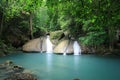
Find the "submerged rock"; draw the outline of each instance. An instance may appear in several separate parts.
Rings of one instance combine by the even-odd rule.
[[[74,80],[81,80],[79,78],[75,78]]]
[[[1,64],[0,65],[0,71],[2,71],[1,74],[6,75],[13,74],[14,73],[23,72],[24,68],[21,66],[15,64],[11,61],[9,60]]]
[[[7,61],[1,64],[0,65],[0,80],[2,79],[3,80],[37,80],[37,79],[34,75],[33,76],[31,72],[25,72],[23,67],[15,64],[11,61],[9,60],[7,60]]]
[[[14,74],[13,74],[3,80],[36,80],[38,79],[31,74],[29,73],[16,73]]]
[[[16,65],[15,66],[14,65],[12,69],[15,73],[19,72],[23,72],[24,68],[22,66]]]
[[[13,65],[13,62],[9,60],[7,60],[7,61],[1,64],[0,65],[0,69],[6,69],[12,65]]]

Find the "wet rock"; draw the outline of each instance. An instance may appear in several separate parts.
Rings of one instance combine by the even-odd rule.
[[[22,72],[23,72],[24,68],[23,67],[18,65],[13,65],[15,66],[10,66],[6,68],[6,73],[4,74],[10,75],[8,74],[18,73],[19,71],[19,73]]]
[[[21,73],[29,73],[34,74],[36,72],[26,69]]]
[[[0,65],[0,69],[5,69],[13,64],[13,62],[9,60],[7,60],[7,61],[1,64]]]
[[[35,77],[33,77],[35,76],[29,73],[16,73],[14,74],[13,74],[3,80],[37,80],[37,78]]]
[[[2,56],[6,56],[5,55],[4,51],[0,49],[0,57]]]
[[[11,61],[9,60],[1,64],[0,65],[0,71],[2,71],[1,74],[5,75],[9,75],[14,73],[23,72],[24,68],[21,66],[15,64]]]
[[[14,67],[13,65],[13,70],[16,72],[21,72],[25,69],[21,66],[15,65]]]
[[[37,79],[34,75],[33,76],[31,72],[25,72],[23,67],[15,64],[11,61],[9,60],[7,60],[7,61],[1,64],[0,65],[0,80],[37,80]]]

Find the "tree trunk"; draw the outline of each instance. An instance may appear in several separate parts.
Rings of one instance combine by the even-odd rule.
[[[3,26],[3,22],[4,16],[2,15],[1,23],[0,30],[0,38],[2,36]]]
[[[115,37],[114,33],[114,29],[111,25],[111,27],[109,27],[109,50],[112,52],[114,48],[114,38],[115,40],[114,35]]]
[[[33,39],[33,35],[32,24],[32,13],[30,13],[30,39]]]

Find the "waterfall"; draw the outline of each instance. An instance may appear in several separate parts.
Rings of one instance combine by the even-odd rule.
[[[66,55],[66,52],[64,52],[63,55]]]
[[[67,48],[66,46],[64,49],[63,55],[67,55],[66,54],[67,50],[66,52]]]
[[[81,55],[81,49],[77,41],[74,41],[73,47],[74,51],[74,55]]]
[[[70,40],[67,45],[64,49],[64,51],[63,55],[67,55],[65,54],[69,51],[67,50],[70,43]]]
[[[46,53],[52,53],[53,51],[53,46],[51,42],[49,37],[51,36],[47,35],[46,44]]]

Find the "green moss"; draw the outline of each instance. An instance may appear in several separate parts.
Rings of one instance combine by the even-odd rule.
[[[16,51],[16,47],[15,49],[10,43],[8,44],[4,44],[6,43],[2,40],[0,40],[0,56],[2,56],[13,53]]]
[[[55,39],[59,39],[60,37],[63,33],[63,31],[61,30],[57,31],[55,31],[50,33],[50,37],[52,40]]]

